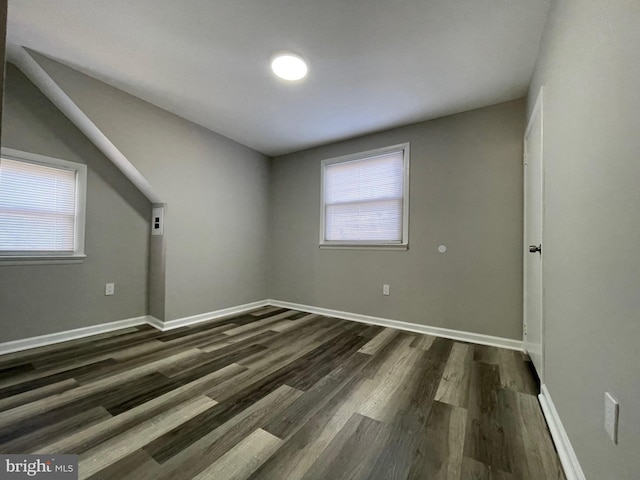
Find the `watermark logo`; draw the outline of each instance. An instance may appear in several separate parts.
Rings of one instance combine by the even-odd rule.
[[[45,480],[78,480],[78,455],[0,455],[0,480],[26,480],[30,479]]]

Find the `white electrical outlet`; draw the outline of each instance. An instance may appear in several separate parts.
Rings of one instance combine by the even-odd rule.
[[[114,295],[115,291],[115,284],[113,283],[107,283],[105,286],[105,295]]]
[[[618,427],[619,405],[617,400],[609,393],[605,391],[605,429],[611,438],[615,445],[616,443],[617,445]]]
[[[390,295],[390,286],[388,284],[384,284],[383,287],[383,295],[387,295],[386,296]]]

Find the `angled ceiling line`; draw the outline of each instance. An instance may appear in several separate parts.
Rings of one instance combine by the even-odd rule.
[[[37,53],[107,85],[268,156],[279,156],[505,102],[526,96],[551,0],[424,1],[351,0],[298,1],[282,0],[246,0],[239,2],[144,0],[82,0],[10,0],[7,29],[8,42],[24,46],[47,71]],[[290,52],[307,61],[309,73],[305,79],[290,82],[274,76],[269,66],[275,54]],[[85,110],[107,134],[111,134],[91,111]],[[149,174],[131,157],[144,174]]]
[[[26,48],[13,44],[7,44],[7,60],[17,66],[56,107],[95,145],[153,204],[161,204],[165,203],[150,183],[102,131],[47,73],[29,53]]]

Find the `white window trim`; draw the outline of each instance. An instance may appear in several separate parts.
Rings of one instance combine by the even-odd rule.
[[[350,249],[359,250],[363,249],[376,250],[407,250],[409,246],[408,240],[409,236],[409,177],[410,155],[410,142],[399,144],[323,160],[321,161],[321,169],[320,228],[319,237],[319,247],[322,249]],[[338,163],[343,163],[360,160],[385,154],[398,151],[403,150],[404,183],[403,198],[403,221],[402,242],[396,242],[364,241],[331,241],[325,240],[325,173],[326,166]]]
[[[76,215],[77,219],[75,235],[75,248],[73,253],[65,253],[57,254],[53,252],[0,252],[0,265],[32,265],[57,264],[82,263],[86,257],[85,252],[86,195],[87,175],[87,165],[56,158],[3,147],[1,151],[2,156],[14,160],[76,171]]]

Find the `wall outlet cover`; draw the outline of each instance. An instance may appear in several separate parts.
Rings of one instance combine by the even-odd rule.
[[[105,286],[105,295],[114,295],[115,291],[115,284],[113,283],[107,283]]]
[[[156,236],[162,236],[164,229],[164,207],[154,207],[152,210],[151,235]]]
[[[618,443],[617,435],[618,437],[618,427],[619,405],[618,401],[609,393],[605,391],[605,429],[608,434],[614,443],[614,444]]]

